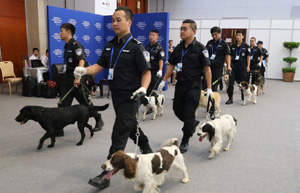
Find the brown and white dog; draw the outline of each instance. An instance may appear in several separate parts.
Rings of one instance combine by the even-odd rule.
[[[162,148],[156,152],[147,154],[136,155],[133,153],[126,153],[122,151],[119,151],[113,154],[111,158],[102,165],[102,169],[109,172],[106,176],[106,179],[109,179],[116,173],[120,170],[123,170],[123,174],[126,179],[130,179],[134,181],[134,189],[138,191],[143,191],[143,193],[153,193],[160,192],[158,186],[163,184],[166,175],[171,168],[173,168],[181,170],[183,174],[182,182],[185,183],[189,182],[189,176],[185,165],[183,156],[180,151],[178,147],[178,141],[176,138],[172,138],[163,143]]]
[[[228,89],[229,85],[229,75],[227,74],[225,75],[224,76],[224,82],[226,85],[226,91]]]
[[[242,104],[243,106],[246,105],[246,102],[253,102],[251,103],[256,104],[257,96],[257,92],[258,88],[255,84],[249,85],[250,84],[245,81],[243,81],[238,85],[240,89],[241,89],[244,95],[244,100]]]
[[[201,107],[206,109],[207,107],[208,102],[208,98],[206,96],[207,91],[205,91],[201,90],[201,94],[199,104],[196,111],[195,115],[197,116],[197,110]],[[220,116],[221,108],[220,110],[221,97],[219,93],[217,92],[213,92],[213,97],[215,101],[216,117],[219,117]],[[209,113],[206,114],[206,119],[208,119],[209,115]]]
[[[233,140],[234,134],[236,133],[236,129],[237,121],[232,115],[226,114],[227,115],[223,115],[218,119],[204,123],[201,125],[197,134],[200,138],[199,139],[200,143],[207,136],[209,137],[207,137],[211,144],[211,148],[209,150],[210,154],[208,158],[210,159],[220,152],[221,147],[222,149],[223,137],[225,137],[226,136],[228,140],[227,145],[224,149],[224,151],[229,151],[229,148]]]
[[[146,107],[145,111],[143,115],[143,120],[147,119],[146,118],[146,115],[149,110],[152,109],[153,113],[153,115],[152,119],[155,120],[157,114],[158,115],[162,115],[163,113],[164,96],[163,94],[159,94],[159,95],[149,97],[145,96],[144,97],[142,101],[142,104]]]

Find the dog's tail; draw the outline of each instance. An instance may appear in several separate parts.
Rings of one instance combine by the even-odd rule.
[[[167,140],[162,144],[162,146],[160,147],[170,146],[174,145],[178,147],[178,139],[176,138],[172,138]]]
[[[236,118],[232,116],[233,120],[235,121],[235,125],[237,125],[237,119]]]
[[[94,106],[92,107],[93,109],[98,111],[102,111],[106,110],[109,106],[108,102],[107,104],[106,104],[102,106]]]

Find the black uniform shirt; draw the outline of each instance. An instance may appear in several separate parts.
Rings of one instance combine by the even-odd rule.
[[[260,50],[257,46],[253,46],[255,47],[251,48],[251,53],[250,60],[252,55],[252,58],[251,63],[255,63],[255,64],[259,63],[261,55],[262,55]]]
[[[112,92],[112,94],[114,105],[117,105],[121,103],[130,99],[132,93],[140,87],[141,83],[142,73],[146,70],[150,69],[150,65],[149,63],[150,59],[150,55],[145,49],[142,43],[134,38],[132,38],[127,44],[120,55],[118,60],[114,68],[113,80],[109,81],[109,85]],[[108,42],[103,52],[97,62],[97,64],[105,68],[113,68],[120,50],[121,50],[126,42],[132,35],[129,33],[120,39],[119,44],[117,36],[115,38]],[[114,50],[112,58],[112,65],[110,65],[111,53],[114,46]]]
[[[200,80],[202,75],[203,67],[207,65],[210,65],[209,55],[207,50],[205,46],[199,42],[195,38],[191,44],[186,48],[185,49],[185,45],[184,41],[183,41],[175,47],[175,48],[168,61],[171,65],[175,65],[176,67],[177,63],[183,62],[182,63],[182,70],[181,72],[177,72],[176,79],[179,81],[196,81]],[[182,57],[182,51],[187,53]]]
[[[83,47],[80,43],[73,38],[71,38],[68,43],[65,44],[64,49],[64,61],[67,67],[66,70],[66,74],[72,74],[72,76],[75,69],[78,65],[80,60],[82,59],[85,60],[84,48]]]
[[[154,71],[158,71],[159,69],[159,62],[160,60],[164,60],[165,58],[165,53],[163,47],[157,42],[153,45],[151,47],[149,43],[146,47],[146,49],[150,54],[150,58],[151,70]]]
[[[247,65],[247,56],[251,56],[250,47],[248,44],[241,42],[243,43],[239,46],[241,47],[237,47],[237,44],[232,44],[230,47],[230,51],[232,58],[232,63],[235,63],[246,62]],[[239,60],[235,60],[237,55],[239,55]]]
[[[262,48],[261,51],[262,57],[263,55],[263,60],[264,60],[268,57],[269,57],[268,51],[264,48]]]
[[[207,51],[208,49],[211,65],[212,70],[217,69],[223,68],[225,60],[225,56],[228,55],[230,55],[230,50],[228,45],[224,40],[220,39],[220,40],[216,42],[213,40],[208,41],[207,46],[206,44]],[[211,58],[212,54],[214,54],[216,55],[213,61]]]

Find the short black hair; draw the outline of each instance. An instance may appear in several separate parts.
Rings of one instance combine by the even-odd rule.
[[[119,8],[115,9],[115,13],[117,11],[119,11],[121,10],[125,12],[125,16],[127,20],[129,20],[133,21],[133,14],[131,9],[127,7],[123,6],[124,7],[117,7]]]
[[[219,27],[215,26],[211,28],[210,32],[211,34],[216,33],[221,33],[221,29]]]
[[[75,33],[75,26],[73,24],[69,23],[65,23],[61,25],[61,28],[64,28],[67,32],[69,30],[71,33],[73,37]]]
[[[155,29],[153,29],[149,32],[151,33],[152,32],[157,34],[158,35],[159,35],[159,31]]]
[[[193,30],[196,30],[197,28],[197,26],[194,20],[188,19],[185,20],[181,23],[189,23],[190,24],[190,28]]]
[[[254,39],[256,42],[256,38],[255,37],[251,37],[250,39]]]
[[[256,43],[259,44],[263,44],[263,41],[260,41],[260,40]]]
[[[169,44],[171,41],[174,42],[172,41],[174,40],[169,40]]]
[[[241,33],[244,37],[244,32],[240,30],[237,30],[236,34]]]
[[[37,50],[38,51],[40,50],[37,48],[33,48],[32,50],[33,52]]]
[[[47,53],[50,51],[47,49],[46,52]]]

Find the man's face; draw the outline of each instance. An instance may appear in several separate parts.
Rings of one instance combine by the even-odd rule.
[[[71,33],[68,29],[68,32],[65,28],[61,28],[60,31],[60,36],[62,40],[65,40],[67,38],[69,33]]]
[[[257,44],[258,48],[262,49],[261,48],[264,46],[261,44]]]
[[[46,52],[46,56],[49,57],[49,52]]]
[[[169,46],[172,46],[173,42],[174,41],[170,41],[169,44]]]
[[[255,44],[256,40],[253,38],[251,38],[250,41],[250,45],[251,47],[255,46]]]
[[[150,44],[151,42],[152,44],[157,42],[158,38],[158,34],[154,32],[150,32],[149,37]]]
[[[33,55],[38,56],[39,52],[38,50],[34,50],[33,53]]]
[[[220,40],[221,36],[221,34],[216,32],[212,33],[211,35],[214,41],[216,41]]]
[[[180,35],[181,39],[185,40],[190,38],[195,35],[195,30],[193,30],[190,28],[190,24],[188,23],[182,23],[182,25],[180,31]]]
[[[243,37],[242,33],[237,33],[236,36],[236,40],[237,42],[241,42],[243,40],[244,36]]]
[[[122,10],[121,10],[114,12],[114,13],[112,17],[112,26],[114,31],[118,36],[118,34],[122,34],[128,31],[130,28],[132,22],[131,20],[127,20],[125,16],[125,12]]]

